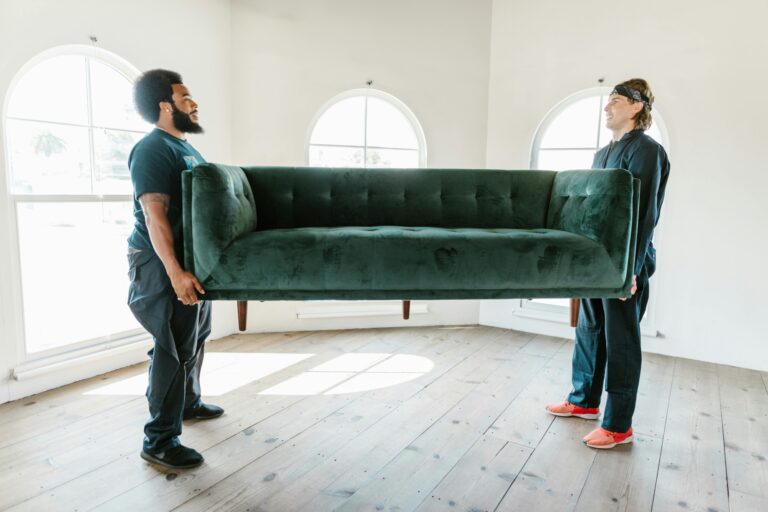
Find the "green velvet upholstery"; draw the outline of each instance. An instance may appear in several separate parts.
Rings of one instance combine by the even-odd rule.
[[[248,167],[244,169],[255,195],[259,219],[259,230],[282,228],[395,225],[404,226],[508,228],[528,229],[545,226],[551,187],[556,173],[549,171],[471,171],[452,169],[365,169]]]
[[[623,275],[627,265],[629,254],[627,249],[633,233],[625,228],[631,224],[634,204],[625,200],[633,195],[633,181],[625,178],[622,173],[594,170],[562,172],[555,181],[551,196],[547,220],[547,227],[580,235],[599,242],[611,256],[611,261],[619,275]]]
[[[208,299],[249,300],[357,299],[458,299],[558,297],[614,297],[628,295],[634,258],[639,184],[626,170],[609,170],[557,172],[447,169],[341,169],[337,168],[235,167],[204,163],[183,175],[186,267],[200,278]]]

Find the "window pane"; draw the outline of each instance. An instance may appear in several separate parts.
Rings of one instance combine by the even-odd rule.
[[[80,127],[14,120],[9,119],[6,124],[8,145],[8,152],[11,171],[13,193],[22,194],[32,193],[41,194],[91,194],[91,178],[88,128]]]
[[[602,109],[600,112],[600,124],[599,145],[599,149],[609,144],[612,138],[612,132],[605,126],[606,122],[606,115]],[[603,96],[601,99],[601,104],[603,107],[607,104],[608,96]]]
[[[554,170],[558,171],[563,170],[586,169],[591,169],[595,150],[589,149],[587,150],[543,150],[539,151],[537,168],[545,170]]]
[[[310,146],[309,157],[309,165],[323,167],[364,167],[364,150],[360,147],[339,147],[317,146]]]
[[[332,106],[322,114],[315,126],[310,140],[310,144],[326,144],[356,146],[365,146],[365,97],[360,96],[342,100]]]
[[[142,120],[134,108],[132,92],[133,85],[129,79],[110,66],[96,60],[90,59],[93,126],[144,131],[150,130],[149,124]]]
[[[366,166],[368,167],[391,168],[419,168],[419,155],[417,150],[372,149],[368,148]]]
[[[139,133],[100,129],[94,129],[94,141],[96,176],[94,185],[96,194],[123,194],[130,195],[132,191],[132,185],[130,179],[130,175],[127,164],[128,156],[132,148],[144,135]]]
[[[85,66],[87,60],[82,56],[66,55],[45,60],[32,68],[21,78],[15,86],[9,103],[7,115],[12,117],[79,124],[87,124],[87,95]]]
[[[126,305],[128,281],[127,275],[126,240],[133,223],[131,202],[113,203],[19,203],[17,207],[27,351],[34,352],[140,328]]]
[[[598,123],[604,119],[600,114],[600,98],[596,96],[579,100],[568,106],[559,114],[555,118],[547,128],[541,141],[541,148],[581,148],[594,147],[598,136]]]
[[[367,145],[382,147],[418,150],[418,141],[412,125],[405,115],[396,107],[390,103],[379,98],[369,97],[368,101],[367,122]]]

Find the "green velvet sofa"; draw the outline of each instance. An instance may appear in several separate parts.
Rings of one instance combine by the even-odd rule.
[[[239,300],[241,325],[244,329],[246,300],[490,299],[556,297],[627,297],[631,288],[640,183],[626,170],[541,171],[537,170],[295,168],[283,167],[238,167],[206,163],[182,174],[185,267],[196,275],[206,291],[206,300]]]

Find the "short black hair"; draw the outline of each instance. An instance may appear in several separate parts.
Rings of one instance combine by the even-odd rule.
[[[173,84],[183,84],[182,79],[179,73],[172,71],[161,69],[156,69],[145,72],[137,79],[134,85],[134,100],[136,108],[141,117],[147,121],[154,124],[159,118],[160,109],[159,103],[165,101],[173,103],[172,96],[173,92],[172,87]]]

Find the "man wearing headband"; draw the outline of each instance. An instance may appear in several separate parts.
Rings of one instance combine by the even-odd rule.
[[[633,437],[631,425],[636,401],[641,365],[641,341],[640,322],[646,309],[649,294],[648,283],[656,268],[655,250],[651,241],[660,213],[670,168],[670,164],[664,148],[643,132],[651,126],[654,97],[646,81],[641,79],[631,79],[617,85],[613,90],[604,109],[606,116],[606,127],[613,132],[612,141],[596,153],[593,163],[595,169],[626,169],[641,181],[640,205],[632,297],[618,299],[582,299],[576,332],[576,341],[572,363],[572,390],[564,403],[548,405],[546,410],[553,415],[597,420],[604,381],[608,397],[601,427],[588,434],[583,441],[588,447],[604,449],[631,442]]]

